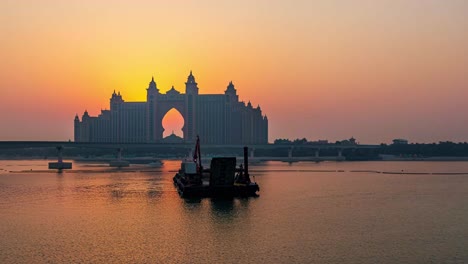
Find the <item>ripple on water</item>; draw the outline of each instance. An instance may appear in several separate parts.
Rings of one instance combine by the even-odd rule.
[[[254,173],[261,188],[260,198],[223,200],[199,199],[186,200],[180,198],[172,183],[173,172],[169,172],[163,167],[160,172],[132,171],[104,171],[98,167],[81,167],[77,171],[61,173],[0,173],[0,263],[240,263],[266,262],[271,263],[458,263],[468,262],[466,247],[468,243],[468,175],[439,175],[434,173],[468,171],[468,163],[365,163],[301,163],[290,165],[270,162],[257,165]],[[374,171],[402,171],[431,173],[429,174],[382,174]],[[5,161],[0,161],[1,168],[7,168]]]

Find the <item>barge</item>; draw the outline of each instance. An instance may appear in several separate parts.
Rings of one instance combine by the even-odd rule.
[[[223,197],[227,198],[238,197],[258,197],[259,187],[257,183],[251,181],[248,169],[248,148],[244,146],[244,164],[236,167],[236,157],[219,157],[211,159],[210,169],[204,169],[201,164],[199,138],[197,139],[193,161],[182,161],[180,169],[173,178],[174,183],[180,195],[185,198]]]

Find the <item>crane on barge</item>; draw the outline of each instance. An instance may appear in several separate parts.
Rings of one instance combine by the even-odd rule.
[[[236,157],[218,157],[212,158],[210,169],[204,169],[201,162],[201,154],[199,137],[197,136],[196,144],[192,162],[186,160],[181,163],[181,168],[176,174],[173,179],[175,185],[182,197],[245,197],[258,196],[259,187],[257,183],[251,181],[248,169],[248,147],[244,147],[244,166],[240,165],[239,169],[236,168]],[[209,178],[208,182],[203,180]]]

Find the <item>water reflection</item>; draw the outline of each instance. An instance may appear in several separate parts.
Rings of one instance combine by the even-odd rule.
[[[148,174],[123,172],[114,172],[110,173],[106,173],[90,174],[88,178],[80,178],[80,182],[73,188],[78,194],[83,195],[89,193],[94,193],[94,198],[96,198],[96,194],[100,194],[109,197],[111,202],[120,202],[123,200],[131,200],[138,201],[146,199],[153,202],[160,199],[164,194],[163,182],[160,176],[149,176]]]
[[[115,187],[111,187],[110,194],[111,194],[111,198],[113,198],[113,201],[120,201],[124,196],[124,190],[122,188],[115,185],[113,186]]]
[[[192,199],[183,199],[182,201],[184,212],[187,216],[188,221],[190,221],[192,215],[195,213],[197,214],[205,209],[206,205],[206,201],[205,201],[201,199],[194,198],[190,198]],[[178,200],[182,199],[177,192],[177,196],[173,197],[174,199]]]
[[[248,209],[249,206],[251,201],[259,198],[258,196],[256,197],[244,198],[238,199],[239,207],[243,209]]]
[[[113,172],[115,173],[110,173],[110,178],[109,176],[110,184],[104,186],[105,189],[108,189],[111,199],[111,200],[115,202],[115,201],[120,202],[124,197],[124,193],[129,191],[124,189],[128,188],[128,184],[123,183],[125,175],[119,173]]]
[[[0,263],[82,262],[87,263],[243,263],[269,262],[276,263],[340,263],[345,259],[353,263],[426,263],[467,262],[466,244],[468,216],[465,202],[468,195],[468,177],[464,175],[409,175],[375,173],[371,171],[448,172],[468,172],[468,163],[326,163],[314,164],[295,163],[291,169],[287,163],[274,162],[256,167],[255,175],[262,189],[260,198],[230,199],[181,199],[172,182],[174,172],[165,167],[163,172],[123,171],[104,171],[98,168],[63,172],[42,172],[0,173]],[[0,167],[5,169],[11,161],[0,161]],[[22,170],[21,163],[17,161],[13,170]]]
[[[220,221],[224,223],[228,223],[241,217],[248,217],[250,211],[249,208],[251,200],[256,198],[235,198],[231,199],[210,199],[210,208],[211,218],[216,222]]]
[[[210,199],[210,203],[212,215],[216,217],[222,217],[220,218],[228,217],[232,217],[234,212],[235,207],[235,203],[234,198],[232,199],[216,199],[212,198],[214,199]]]
[[[184,202],[188,204],[201,204],[202,200],[201,198],[184,198]]]
[[[158,177],[152,177],[154,178],[149,178],[146,180],[147,184],[147,189],[146,193],[149,200],[153,200],[161,198],[163,195],[163,189],[161,185],[161,179]]]
[[[64,177],[63,173],[57,173],[56,178],[57,191],[56,196],[60,200],[61,203],[65,195],[65,188]]]

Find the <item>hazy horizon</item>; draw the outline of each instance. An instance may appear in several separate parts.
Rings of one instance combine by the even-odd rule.
[[[231,79],[242,100],[260,106],[269,119],[269,142],[279,138],[306,138],[310,140],[327,139],[332,142],[353,137],[362,143],[390,143],[393,138],[404,138],[412,142],[429,143],[443,141],[468,142],[468,78],[468,2],[460,0],[442,1],[365,0],[347,1],[238,1],[230,3],[215,1],[180,2],[144,1],[96,1],[20,0],[0,2],[0,29],[2,45],[0,53],[3,62],[0,66],[0,140],[73,140],[73,118],[87,110],[93,117],[109,107],[109,99],[114,90],[120,91],[125,101],[145,101],[148,83],[153,75],[161,92],[167,92],[173,84],[178,91],[183,92],[188,73],[192,69],[200,88],[200,94],[223,93]],[[166,117],[167,132],[181,126],[181,118],[175,112]]]

